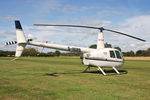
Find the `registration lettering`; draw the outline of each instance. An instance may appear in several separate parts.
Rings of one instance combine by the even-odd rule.
[[[81,52],[81,49],[80,48],[76,48],[72,47],[73,48],[68,47],[68,50],[74,52]]]

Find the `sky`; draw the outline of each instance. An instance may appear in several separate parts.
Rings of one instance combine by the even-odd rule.
[[[15,46],[4,46],[4,43],[8,41],[12,41],[16,40],[15,29],[14,24],[14,20],[20,20],[25,34],[27,36],[32,35],[35,41],[46,42],[44,41],[49,41],[49,43],[53,43],[65,45],[70,45],[84,47],[88,47],[93,44],[97,44],[97,36],[98,30],[89,29],[75,28],[53,27],[47,27],[33,26],[33,24],[40,24],[38,23],[46,24],[44,23],[51,24],[63,24],[84,25],[102,27],[115,30],[147,40],[144,42],[128,37],[105,31],[103,32],[104,38],[104,42],[110,43],[113,47],[117,46],[121,47],[122,51],[130,51],[145,50],[150,48],[150,35],[149,31],[150,27],[150,0],[1,0],[0,7],[0,50],[15,50]],[[51,51],[51,49],[47,49],[47,51]],[[39,50],[40,48],[35,47]]]

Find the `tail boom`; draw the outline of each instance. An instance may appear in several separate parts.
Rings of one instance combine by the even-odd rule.
[[[81,52],[85,53],[90,52],[94,50],[96,50],[91,48],[86,48],[73,46],[69,46],[56,44],[43,43],[31,41],[32,42],[28,42],[28,45],[38,46],[43,47],[49,48],[62,50],[66,51],[77,52]]]

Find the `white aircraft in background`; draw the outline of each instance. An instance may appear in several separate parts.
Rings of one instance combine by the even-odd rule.
[[[86,28],[97,29],[101,31],[98,34],[97,47],[96,49],[73,46],[70,46],[55,44],[46,43],[36,42],[29,38],[30,39],[26,39],[21,25],[19,20],[15,20],[16,33],[17,41],[7,42],[6,41],[6,45],[16,44],[17,45],[16,50],[15,56],[16,58],[20,57],[26,45],[30,45],[42,47],[56,49],[68,51],[73,52],[79,52],[83,53],[82,63],[87,66],[88,66],[84,71],[84,72],[91,68],[92,67],[97,67],[98,71],[101,71],[103,75],[106,75],[102,68],[113,68],[117,74],[121,74],[120,73],[116,68],[122,66],[124,62],[123,56],[121,52],[119,50],[111,48],[105,48],[104,45],[103,32],[104,30],[107,31],[113,32],[130,37],[136,39],[143,41],[145,41],[145,40],[129,35],[128,35],[124,33],[112,30],[103,28],[104,27],[93,27],[89,26],[71,25],[60,25],[42,24],[33,24],[36,26],[52,26],[75,27]]]

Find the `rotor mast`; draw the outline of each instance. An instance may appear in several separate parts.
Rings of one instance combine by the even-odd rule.
[[[103,30],[101,29],[98,33],[97,48],[97,49],[101,49],[105,48],[104,45]]]

